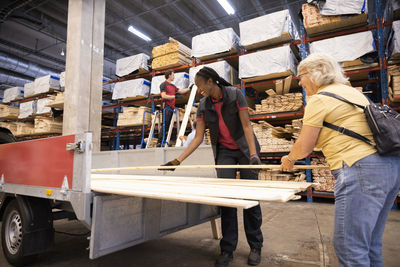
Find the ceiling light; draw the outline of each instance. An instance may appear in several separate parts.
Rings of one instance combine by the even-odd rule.
[[[64,56],[65,55],[63,47],[62,50],[60,54],[62,55],[60,56]]]
[[[235,14],[235,10],[234,9],[228,1],[229,0],[217,0],[219,4],[223,7],[228,14],[231,15]]]
[[[132,26],[129,26],[128,31],[129,31],[141,38],[145,40],[146,41],[151,41],[152,39],[145,34],[141,32]]]

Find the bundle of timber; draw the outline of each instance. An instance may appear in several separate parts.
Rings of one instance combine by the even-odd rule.
[[[225,29],[219,30],[194,36],[192,39],[192,56],[197,58],[201,60],[206,60],[238,53],[239,49],[240,38],[237,35],[232,28],[227,28]]]
[[[52,102],[46,104],[46,106],[52,108],[63,109],[64,107],[64,92],[59,92],[57,94]]]
[[[389,90],[389,96],[390,102],[394,102],[396,103],[400,102],[400,66],[394,65],[393,66],[389,66],[387,70]]]
[[[17,137],[20,137],[32,135],[34,131],[34,125],[30,123],[23,123],[17,122],[16,124],[15,122],[16,128],[16,130],[14,135]]]
[[[24,97],[26,98],[34,95],[35,94],[34,91],[34,82],[32,82],[24,84]]]
[[[294,144],[294,140],[287,140],[283,138],[278,138],[274,136],[273,132],[276,131],[273,126],[265,122],[258,123],[252,123],[253,130],[259,142],[261,149],[261,153],[276,152],[289,152]]]
[[[27,118],[32,116],[36,111],[36,101],[30,101],[26,102],[20,103],[19,114],[18,118],[21,119]]]
[[[256,81],[276,78],[285,77],[296,73],[296,67],[298,62],[289,45],[284,45],[284,46],[266,50],[256,52],[245,55],[239,56],[239,78],[247,82],[251,82]]]
[[[313,178],[313,182],[321,184],[317,186],[316,185],[315,189],[320,191],[324,191],[333,192],[334,190],[335,181],[336,181],[334,177],[329,169],[314,169],[312,170]],[[327,163],[324,157],[320,157],[316,158],[312,158],[311,165],[322,165],[327,166]]]
[[[340,5],[337,5],[338,8],[332,9],[331,10],[335,10],[334,13],[328,11],[329,7],[326,8],[321,11],[315,6],[310,4],[303,4],[302,7],[303,22],[307,33],[309,36],[313,36],[321,34],[335,31],[339,31],[355,27],[367,25],[368,17],[366,13],[360,14],[362,9],[362,3],[360,8],[356,10],[352,8],[345,10],[340,10],[340,8],[346,8],[345,2],[350,5],[356,1],[340,1]],[[355,14],[357,13],[360,15],[353,15],[341,16],[341,14]]]
[[[62,118],[56,118],[40,117],[36,117],[34,121],[34,129],[33,134],[55,134],[62,133],[62,127],[63,125]]]
[[[146,126],[151,124],[151,113],[151,109],[146,107],[123,107],[123,112],[119,114],[118,119],[117,126],[139,126],[143,125],[143,122]],[[147,111],[149,112],[144,112]]]
[[[116,75],[120,77],[122,77],[133,73],[138,74],[145,73],[149,72],[148,62],[150,58],[151,57],[143,53],[119,59],[116,62]]]
[[[279,44],[277,43],[287,42],[291,40],[296,39],[297,32],[294,27],[291,17],[288,9],[272,13],[239,23],[240,31],[240,41],[242,46],[248,50],[270,45]]]
[[[165,69],[184,65],[189,64],[192,62],[190,54],[191,54],[191,49],[174,39],[170,37],[169,39],[169,43],[164,44],[153,48],[152,53],[153,55],[152,68],[156,70]]]
[[[282,181],[305,182],[306,178],[305,171],[302,171],[290,173],[283,173],[279,170],[261,170],[259,173],[259,180],[263,180]]]
[[[197,66],[189,69],[189,76],[190,84],[194,84],[195,76],[199,70],[203,68],[204,67],[208,67],[213,69],[218,73],[220,77],[224,78],[225,80],[233,85],[237,84],[239,83],[237,70],[232,67],[227,61],[219,61],[211,63]]]
[[[19,108],[17,107],[12,106],[8,105],[0,104],[0,119],[18,119],[19,112]]]
[[[50,97],[39,99],[37,101],[36,106],[36,110],[34,114],[41,115],[46,115],[44,114],[50,115],[51,113],[51,108],[47,106],[49,104],[53,102],[55,98],[55,96],[48,96]]]
[[[112,98],[113,100],[120,99],[125,99],[125,100],[141,98],[146,98],[149,96],[150,88],[150,82],[142,78],[138,78],[140,79],[135,79],[116,83],[113,92]]]
[[[255,114],[270,113],[283,112],[300,110],[302,107],[302,93],[289,93],[282,95],[270,95],[265,99],[261,101],[261,104],[255,104]]]
[[[367,55],[375,51],[374,40],[373,35],[371,31],[367,31],[326,39],[322,40],[313,42],[310,45],[310,49],[311,53],[322,53],[330,55],[335,58],[338,62],[342,62],[345,69],[348,70],[355,68],[370,67],[361,61],[362,57]]]
[[[6,128],[10,130],[13,135],[16,136],[17,131],[17,127],[16,123],[10,122],[0,122],[0,127]]]
[[[12,101],[23,99],[24,93],[23,87],[13,87],[4,90],[3,101],[3,103],[9,103]]]
[[[56,91],[60,91],[61,90],[60,85],[60,78],[52,75],[45,75],[47,76],[40,77],[35,79],[34,84],[34,93],[35,95],[45,93]]]
[[[189,87],[189,74],[184,72],[178,72],[174,74],[175,80],[174,78],[173,84],[179,89],[184,89]],[[157,75],[159,76],[154,76],[151,81],[151,93],[152,95],[156,95],[160,94],[160,85],[166,80],[164,75]]]
[[[249,180],[222,179],[214,178],[204,178],[164,176],[127,175],[105,174],[91,174],[91,187],[92,191],[107,193],[132,196],[176,201],[212,205],[223,206],[248,209],[259,204],[259,201],[271,201],[286,202],[290,200],[296,199],[296,193],[304,191],[313,184],[309,183],[301,182],[273,181]]]

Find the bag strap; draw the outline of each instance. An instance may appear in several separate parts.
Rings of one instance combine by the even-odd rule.
[[[374,146],[374,145],[371,140],[351,130],[341,127],[335,125],[324,121],[323,124],[323,126],[339,132],[346,135],[360,140],[372,146]]]
[[[334,98],[335,98],[349,104],[353,105],[362,109],[365,109],[365,106],[361,105],[351,102],[348,100],[336,94],[328,92],[326,92],[322,91],[324,92],[320,92],[317,94],[328,96]]]

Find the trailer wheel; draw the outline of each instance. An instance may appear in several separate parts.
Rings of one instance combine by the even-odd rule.
[[[23,235],[23,230],[25,222],[22,215],[21,210],[16,200],[12,200],[7,206],[4,213],[3,217],[1,233],[2,239],[1,238],[3,252],[6,258],[9,263],[16,266],[20,266],[32,260],[33,260],[33,256],[23,256],[23,252],[22,249],[24,240]]]
[[[0,128],[0,144],[4,144],[9,143],[16,142],[16,140],[14,136],[8,129],[1,127]]]

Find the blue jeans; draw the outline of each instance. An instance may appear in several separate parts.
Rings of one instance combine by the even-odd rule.
[[[359,160],[350,167],[343,163],[343,168],[336,170],[332,172],[336,180],[335,189],[335,214],[334,247],[341,266],[383,266],[382,251],[382,237],[387,218],[396,197],[400,189],[400,157],[383,156],[376,153]]]

